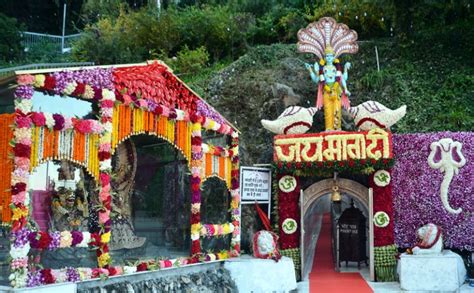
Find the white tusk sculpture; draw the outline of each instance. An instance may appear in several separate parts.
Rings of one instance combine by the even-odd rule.
[[[310,129],[312,125],[313,121],[313,115],[317,112],[317,108],[314,107],[310,108],[305,108],[298,106],[291,106],[286,109],[277,119],[273,120],[261,120],[262,126],[266,129],[276,134],[300,134],[304,133]]]
[[[359,130],[365,131],[377,128],[389,129],[393,125],[405,116],[406,112],[406,104],[398,108],[399,109],[392,110],[388,108],[382,104],[375,101],[367,101],[355,107],[352,107],[348,110],[354,119],[356,126]]]

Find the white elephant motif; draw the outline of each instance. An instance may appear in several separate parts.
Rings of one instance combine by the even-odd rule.
[[[462,208],[454,209],[450,206],[448,199],[448,193],[449,187],[454,175],[459,173],[459,168],[465,166],[466,160],[461,151],[462,147],[462,144],[449,138],[444,138],[432,143],[430,147],[431,151],[428,158],[428,163],[432,168],[440,170],[444,175],[440,190],[440,195],[443,205],[448,212],[455,214],[461,213]]]

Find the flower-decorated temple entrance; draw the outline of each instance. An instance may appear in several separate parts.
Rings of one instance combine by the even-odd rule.
[[[300,200],[301,218],[301,223],[302,227],[300,248],[301,254],[301,279],[306,280],[312,270],[313,264],[313,260],[316,248],[316,242],[319,240],[323,223],[323,216],[332,214],[338,218],[330,217],[334,220],[332,223],[336,229],[337,219],[341,216],[341,212],[355,202],[357,208],[361,209],[368,220],[371,221],[371,212],[373,204],[372,197],[372,190],[354,180],[339,178],[337,181],[338,191],[342,198],[336,198],[336,201],[332,201],[335,194],[333,189],[334,185],[334,179],[324,179],[314,183],[302,191]],[[369,251],[368,256],[373,256],[373,225],[367,225],[363,231],[367,244]],[[332,249],[335,255],[337,261],[337,239],[336,235],[332,235],[333,241]],[[371,257],[370,262],[370,275],[373,280],[374,274],[373,260]],[[338,263],[336,262],[336,268],[338,268]]]
[[[304,235],[311,229],[304,219],[309,219],[313,210],[312,206],[321,198],[330,194],[342,194],[355,199],[359,207],[366,211],[369,225],[369,255],[373,254],[375,259],[369,263],[375,270],[375,279],[381,281],[393,280],[395,276],[395,249],[393,237],[393,214],[390,179],[390,174],[389,170],[393,164],[392,147],[392,137],[390,132],[380,129],[374,129],[366,132],[332,132],[290,135],[277,135],[274,139],[274,166],[278,187],[276,191],[277,219],[279,227],[281,254],[292,257],[299,277],[304,279],[304,274],[308,272],[304,255],[306,249],[312,249],[304,242]],[[353,180],[345,179],[356,176],[366,185]],[[306,188],[302,181],[312,181],[311,185]]]

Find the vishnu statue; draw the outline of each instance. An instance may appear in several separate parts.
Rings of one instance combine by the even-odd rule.
[[[348,97],[350,93],[347,87],[348,71],[352,65],[348,62],[343,67],[338,57],[344,53],[353,54],[358,51],[357,34],[354,30],[351,30],[344,24],[337,23],[333,18],[325,17],[316,22],[309,24],[305,29],[301,29],[298,33],[298,40],[297,47],[299,52],[306,53],[311,53],[317,56],[320,60],[312,65],[306,63],[305,65],[310,74],[311,79],[318,85],[316,104],[317,109],[324,108],[325,131],[341,130],[341,114],[342,108],[349,109],[350,103]]]

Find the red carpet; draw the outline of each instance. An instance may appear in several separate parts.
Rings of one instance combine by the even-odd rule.
[[[310,292],[323,293],[337,293],[341,292],[348,293],[358,293],[373,292],[372,290],[359,273],[339,273],[334,270],[334,266],[332,253],[331,236],[331,220],[329,214],[325,214],[323,218],[321,230],[317,244],[314,258],[312,271],[309,275],[309,284]]]

